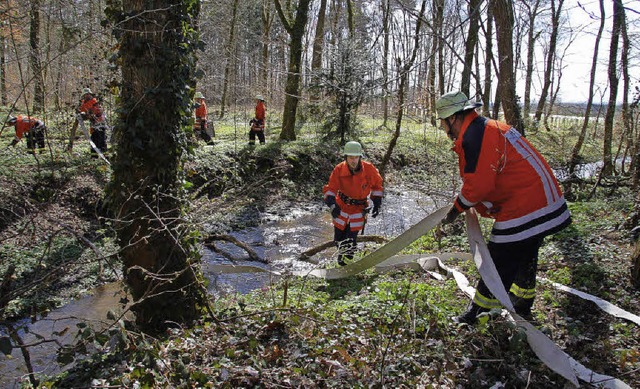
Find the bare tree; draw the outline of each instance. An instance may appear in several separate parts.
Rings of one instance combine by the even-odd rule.
[[[232,69],[235,69],[235,36],[238,2],[240,0],[234,0],[232,7],[232,14],[229,26],[229,33],[225,53],[226,63],[224,73],[223,89],[221,99],[220,114],[220,118],[224,118],[227,103],[227,99],[230,80]]]
[[[6,54],[6,39],[3,32],[0,32],[0,101],[2,105],[6,106],[8,102],[7,89]]]
[[[311,64],[312,73],[317,73],[322,68],[322,64],[325,36],[325,26],[326,6],[327,0],[321,0],[317,18],[315,35],[313,43],[312,61]],[[316,102],[319,100],[319,96],[312,94],[311,101]]]
[[[420,35],[420,31],[422,26],[427,0],[423,0],[420,11],[417,17],[414,37],[413,48],[411,52],[410,57],[406,59],[403,65],[398,58],[398,64],[400,79],[400,85],[398,91],[398,111],[396,117],[396,126],[394,134],[390,142],[381,164],[380,171],[383,178],[385,177],[385,172],[398,139],[400,135],[401,126],[403,117],[404,105],[404,100],[410,71],[415,61],[419,49]]]
[[[594,45],[590,75],[589,93],[588,94],[584,117],[582,124],[580,133],[572,151],[569,168],[569,175],[574,176],[576,167],[581,162],[580,154],[586,136],[586,132],[588,127],[593,103],[594,88],[598,59],[599,47],[605,24],[605,15],[604,0],[599,0],[600,16],[600,22]],[[570,184],[564,188],[567,193],[571,193]]]
[[[523,111],[523,116],[526,122],[529,118],[530,109],[531,103],[531,91],[534,68],[534,59],[535,45],[542,31],[536,31],[536,22],[539,12],[540,0],[535,0],[532,5],[529,1],[522,1],[521,4],[526,8],[527,12],[527,50],[525,72],[525,77]]]
[[[492,69],[493,55],[493,15],[492,8],[490,5],[487,9],[487,18],[485,36],[485,64],[484,85],[482,98],[483,104],[482,111],[484,116],[490,117],[492,82],[493,73]],[[498,117],[494,115],[493,117]]]
[[[475,50],[478,42],[478,38],[480,13],[483,0],[470,0],[468,8],[469,16],[469,26],[467,38],[465,44],[465,53],[462,73],[461,76],[461,91],[470,97],[470,86],[471,72]]]
[[[516,94],[514,68],[513,63],[513,51],[512,34],[514,21],[512,3],[506,0],[492,0],[493,11],[495,18],[497,40],[499,61],[499,76],[498,93],[500,96],[506,121],[517,129],[524,135],[525,129],[521,115]]]
[[[546,58],[544,76],[544,80],[541,93],[538,102],[535,115],[535,120],[539,122],[542,116],[551,84],[552,80],[551,80],[554,68],[554,59],[556,55],[556,51],[561,13],[564,0],[558,0],[557,7],[555,0],[551,0],[551,33],[549,39],[549,45]]]
[[[389,82],[389,55],[390,45],[389,43],[391,11],[391,0],[383,0],[381,4],[382,10],[382,31],[383,37],[382,60],[382,71],[383,111],[383,122],[382,126],[386,128],[389,114],[389,97],[390,93]],[[429,81],[431,81],[430,75],[428,77]],[[433,64],[433,61],[429,62]]]
[[[271,28],[274,18],[271,9],[272,2],[269,0],[263,0],[262,5],[261,19],[262,21],[262,59],[260,63],[260,68],[261,70],[259,84],[261,91],[266,91],[268,88],[268,70],[270,41],[270,36]]]
[[[34,91],[32,108],[34,112],[42,112],[44,109],[44,82],[43,71],[40,56],[40,14],[41,0],[31,0],[29,16],[30,18],[30,37],[29,41],[30,47],[30,61],[33,74]]]
[[[603,160],[602,175],[611,175],[614,170],[612,154],[612,148],[614,119],[617,102],[617,96],[619,79],[617,73],[617,62],[619,39],[625,16],[624,12],[624,8],[621,0],[613,0],[613,22],[609,52],[608,76],[609,82],[609,100],[605,116],[604,125]]]
[[[290,38],[289,45],[289,61],[286,85],[285,90],[286,95],[283,116],[283,124],[280,136],[281,140],[296,140],[295,126],[297,109],[299,98],[299,94],[301,75],[302,47],[302,42],[307,22],[309,7],[312,0],[299,0],[294,18],[286,13],[281,4],[280,0],[274,0],[278,14],[282,23]]]

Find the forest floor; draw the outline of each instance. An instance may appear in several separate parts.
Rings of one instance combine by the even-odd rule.
[[[540,362],[524,339],[522,331],[501,316],[475,328],[454,323],[449,319],[464,310],[469,300],[451,280],[438,281],[423,273],[401,270],[381,275],[368,271],[346,280],[285,279],[246,295],[231,295],[211,301],[214,317],[207,315],[193,328],[171,331],[157,340],[139,335],[128,323],[115,322],[106,340],[81,331],[80,341],[91,339],[99,352],[75,360],[62,375],[43,380],[46,387],[337,387],[545,388],[570,387],[566,380]],[[0,327],[17,318],[42,315],[103,283],[121,278],[110,220],[102,205],[103,189],[109,178],[109,168],[97,160],[89,160],[87,153],[33,156],[16,149],[0,150],[0,276],[14,264],[13,289],[1,297]],[[286,145],[273,142],[262,148],[237,150],[219,145],[214,151],[200,146],[186,166],[191,195],[190,220],[207,234],[241,229],[256,223],[265,211],[276,213],[319,196],[318,192],[339,157],[335,146],[295,142]],[[640,292],[629,283],[631,240],[625,223],[636,195],[624,186],[596,190],[593,198],[585,200],[590,187],[578,188],[570,205],[574,222],[570,228],[546,240],[540,254],[539,277],[567,285],[601,298],[639,315]],[[640,326],[602,312],[595,304],[557,290],[546,282],[538,283],[533,323],[571,357],[596,372],[618,378],[632,387],[640,387]],[[388,178],[389,185],[410,184],[431,192],[448,193],[456,164],[451,155],[432,151],[447,148],[443,142],[417,148],[415,138],[399,143]],[[460,221],[436,234],[426,234],[403,253],[426,253],[442,251],[469,251]],[[449,264],[466,274],[473,285],[478,276],[471,262],[454,261]],[[386,145],[372,142],[367,149],[369,160],[379,164]],[[558,158],[549,144],[562,148],[559,141],[540,138],[544,154]]]

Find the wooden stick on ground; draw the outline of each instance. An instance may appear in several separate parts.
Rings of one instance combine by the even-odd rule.
[[[224,234],[222,235],[210,235],[206,237],[203,243],[205,246],[219,253],[232,260],[236,260],[230,256],[230,254],[223,251],[216,247],[214,242],[219,240],[226,241],[232,243],[246,251],[250,258],[252,260],[264,263],[269,263],[264,259],[259,257],[259,255],[245,243],[240,241],[232,236]]]
[[[299,260],[307,260],[314,255],[327,249],[335,246],[334,241],[327,241],[309,249],[299,255]],[[364,235],[358,237],[358,242],[368,242],[385,243],[389,240],[381,236],[375,235]]]

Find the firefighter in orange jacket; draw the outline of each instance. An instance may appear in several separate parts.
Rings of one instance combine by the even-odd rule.
[[[10,116],[7,120],[7,124],[15,127],[15,136],[13,140],[9,145],[13,147],[26,135],[27,144],[26,145],[29,153],[34,153],[37,145],[40,153],[44,152],[45,148],[45,132],[46,128],[44,122],[36,118],[20,115],[16,116],[18,117]]]
[[[264,102],[264,97],[261,95],[257,95],[256,98],[255,116],[250,122],[249,145],[254,145],[256,136],[258,137],[260,144],[265,144],[265,134],[264,134],[266,115],[266,110]]]
[[[90,136],[91,140],[102,153],[107,153],[107,141],[106,136],[107,126],[106,119],[101,106],[97,99],[89,88],[83,88],[82,93],[82,97],[80,105],[77,110],[84,120],[90,120]],[[96,159],[97,157],[95,150],[91,148],[91,152]]]
[[[544,238],[563,229],[571,223],[571,217],[559,185],[549,165],[537,150],[514,128],[507,124],[479,116],[475,110],[482,103],[471,103],[463,92],[450,92],[440,97],[436,103],[437,116],[450,139],[454,142],[453,150],[459,156],[459,169],[463,184],[444,223],[452,223],[460,214],[473,206],[482,216],[495,219],[488,244],[489,251],[505,288],[509,293],[516,312],[525,317],[530,316],[534,299],[538,254]],[[497,299],[491,294],[484,281],[480,280],[473,300],[465,313],[455,319],[458,323],[476,324],[478,314],[501,306]]]
[[[346,264],[344,259],[352,259],[356,251],[357,235],[364,227],[369,207],[369,196],[373,205],[371,216],[375,218],[379,213],[383,194],[382,179],[378,171],[373,164],[362,160],[363,153],[361,144],[354,141],[345,143],[344,150],[345,160],[336,166],[330,176],[329,182],[323,189],[325,203],[329,206],[333,217],[334,233],[334,241],[338,248],[338,264],[342,266]]]
[[[208,128],[207,117],[207,106],[205,101],[205,97],[202,92],[196,92],[195,97],[195,114],[196,118],[194,124],[194,129],[202,138],[208,145],[212,145],[213,143],[212,139],[213,131]]]

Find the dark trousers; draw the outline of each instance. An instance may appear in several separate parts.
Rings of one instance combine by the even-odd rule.
[[[30,150],[36,149],[36,145],[38,149],[44,150],[45,146],[45,129],[32,129],[26,133],[27,148]]]
[[[104,153],[107,151],[106,128],[104,127],[96,127],[92,129],[90,139],[95,144],[97,149]],[[95,149],[94,151],[92,147],[90,152],[95,153]]]
[[[513,294],[514,287],[518,290],[524,290],[535,291],[537,266],[538,262],[538,253],[544,238],[532,238],[521,241],[509,243],[501,243],[489,242],[487,246],[495,265],[497,271],[507,292],[509,293],[517,313],[529,313],[533,303],[534,295],[529,295],[525,298]],[[494,298],[482,279],[478,283],[477,289],[478,293],[488,298]]]
[[[357,248],[357,238],[359,231],[351,231],[349,223],[343,231],[334,226],[334,242],[338,250],[338,263],[342,265],[345,264],[344,260],[347,259],[351,260],[354,256]]]
[[[249,135],[249,143],[254,145],[256,136],[258,137],[260,144],[265,144],[265,139],[264,130],[262,129],[256,130],[252,127],[250,130]]]
[[[209,134],[208,129],[208,124],[206,120],[202,119],[197,119],[199,122],[199,129],[197,129],[197,133],[199,133],[200,137],[208,144],[212,142],[212,136]],[[211,133],[215,136],[213,132]]]

